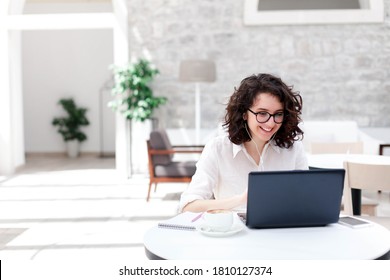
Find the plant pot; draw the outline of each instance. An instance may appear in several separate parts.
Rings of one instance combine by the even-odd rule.
[[[67,153],[68,157],[73,158],[75,158],[79,156],[80,144],[81,143],[77,140],[71,140],[66,142],[67,149]]]
[[[146,140],[148,140],[151,132],[153,128],[153,122],[157,122],[154,120],[148,119],[143,122],[136,121],[132,120],[131,123],[130,135],[131,139],[131,150],[130,155],[131,159],[131,173],[136,174],[146,174],[148,171],[148,158]]]

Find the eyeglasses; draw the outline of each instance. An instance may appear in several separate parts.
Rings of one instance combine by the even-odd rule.
[[[274,114],[271,114],[265,111],[258,112],[256,113],[251,110],[251,109],[247,109],[256,116],[256,119],[258,123],[266,123],[272,116],[275,123],[280,124],[283,122],[284,118],[284,113],[282,112],[278,112]]]

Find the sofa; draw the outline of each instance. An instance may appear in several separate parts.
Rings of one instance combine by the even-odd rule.
[[[303,142],[306,152],[310,154],[312,142],[322,143],[345,142],[353,143],[354,142],[362,142],[364,147],[364,154],[373,154],[377,155],[379,152],[379,145],[383,143],[383,141],[374,138],[364,132],[360,129],[355,121],[316,121],[305,121],[299,125],[304,132],[304,137]],[[190,129],[170,129],[168,132],[173,145],[189,145],[193,144],[194,135],[194,131]],[[215,136],[226,134],[226,132],[222,126],[222,123],[218,123],[217,129],[202,129],[202,144],[206,143]]]
[[[379,150],[379,146],[383,141],[376,139],[372,137],[360,130],[356,122],[352,121],[304,121],[300,126],[304,133],[303,143],[305,148],[306,152],[310,153],[311,151],[310,147],[312,142],[322,143],[345,142],[363,142],[363,154],[378,154]]]

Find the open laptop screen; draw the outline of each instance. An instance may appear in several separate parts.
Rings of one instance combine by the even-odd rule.
[[[248,195],[246,221],[247,226],[253,228],[299,227],[318,226],[323,226],[328,224],[337,222],[339,217],[344,181],[345,169],[317,169],[315,170],[298,170],[282,171],[252,172],[249,174],[248,187]]]

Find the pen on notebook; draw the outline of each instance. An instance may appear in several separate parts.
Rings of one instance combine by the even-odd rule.
[[[203,212],[201,212],[201,213],[192,219],[191,222],[194,222],[198,220],[203,214]]]

